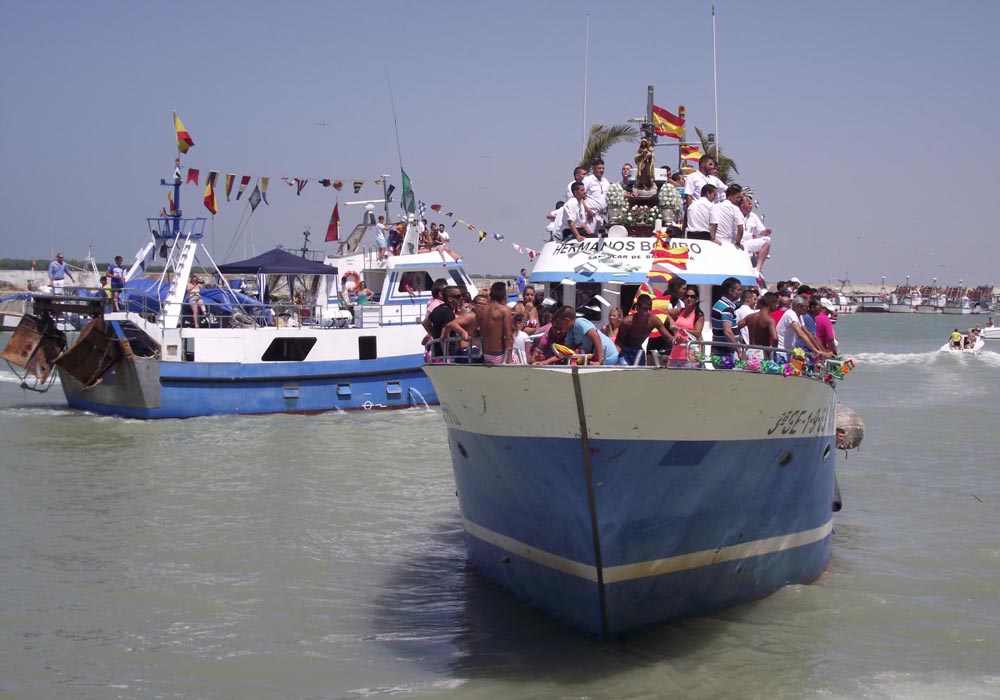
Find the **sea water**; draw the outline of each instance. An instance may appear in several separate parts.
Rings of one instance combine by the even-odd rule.
[[[860,450],[837,460],[844,510],[835,516],[834,555],[824,576],[810,586],[790,586],[765,599],[698,619],[665,625],[623,642],[602,644],[561,626],[481,578],[467,565],[443,422],[435,409],[305,416],[229,417],[144,422],[103,417],[66,409],[58,386],[44,396],[25,392],[7,369],[0,372],[0,693],[6,698],[229,698],[241,700],[311,698],[698,698],[915,699],[1000,698],[1000,341],[989,341],[980,357],[938,354],[956,322],[968,324],[984,317],[844,315],[835,328],[857,367],[838,388],[841,400],[862,414],[868,431]]]

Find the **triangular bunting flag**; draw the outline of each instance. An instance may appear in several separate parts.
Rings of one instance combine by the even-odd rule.
[[[339,241],[339,225],[340,221],[339,212],[339,201],[336,201],[333,210],[327,230],[325,242]]]
[[[269,205],[269,202],[267,200],[266,195],[270,177],[261,177],[259,180],[259,190],[262,198],[265,204]]]
[[[245,176],[245,175],[241,177],[239,189],[237,193],[236,199],[239,200],[245,189],[250,182],[251,176]]]
[[[493,233],[493,238],[499,242],[503,242],[504,241],[504,237],[503,235],[498,233]]]
[[[175,128],[177,143],[177,148],[180,153],[187,153],[190,147],[194,146],[194,143],[190,135],[177,115],[173,112],[173,119]]]
[[[206,183],[203,201],[206,208],[214,215],[217,213],[217,205],[215,191],[215,185],[218,173],[218,171],[210,171],[206,179]]]
[[[250,196],[249,195],[248,201],[251,207],[251,212],[253,213],[261,201],[261,192],[259,186],[255,186],[255,188]]]
[[[431,206],[430,204],[430,209],[436,212],[440,212],[442,208],[442,205],[438,204],[432,204]]]
[[[481,243],[486,239],[488,234],[484,231],[480,230],[478,234],[478,242]]]
[[[189,168],[185,184],[193,182],[196,186],[199,185],[199,170],[194,168]]]
[[[359,193],[364,183],[362,180],[355,180],[353,183],[353,189],[355,194]]]
[[[523,248],[518,244],[514,243],[512,245],[514,249],[517,253],[521,254],[525,253],[524,252]]]
[[[343,182],[338,180],[334,181],[332,186],[338,191],[340,191],[343,186]]]
[[[319,184],[324,187],[330,187],[332,183],[333,182],[329,179],[322,179],[318,180]]]
[[[306,185],[308,181],[307,179],[300,179],[296,178],[297,195],[300,196],[302,191]]]

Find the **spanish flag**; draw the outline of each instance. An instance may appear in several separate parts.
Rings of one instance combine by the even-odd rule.
[[[687,161],[699,161],[704,154],[699,146],[691,145],[682,145],[680,148],[681,159]]]
[[[178,151],[182,153],[187,153],[188,149],[194,145],[193,140],[176,113],[173,113],[173,117],[176,134]]]
[[[653,121],[654,133],[659,136],[666,136],[677,139],[683,138],[684,130],[685,120],[675,115],[660,106],[653,105]]]

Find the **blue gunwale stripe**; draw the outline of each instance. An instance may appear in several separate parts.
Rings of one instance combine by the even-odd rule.
[[[832,533],[833,521],[832,514],[827,523],[815,528],[728,546],[688,553],[660,559],[604,568],[603,579],[605,584],[618,583],[647,577],[665,575],[687,570],[775,553],[820,542]],[[483,541],[523,558],[555,570],[597,583],[598,579],[597,567],[553,554],[488,529],[463,517],[464,526],[467,533]]]

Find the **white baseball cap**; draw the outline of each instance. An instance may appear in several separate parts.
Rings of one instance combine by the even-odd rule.
[[[791,277],[789,281],[789,282],[797,284],[801,284],[799,278],[795,277]]]
[[[829,299],[825,298],[821,298],[820,303],[825,309],[832,311],[836,310],[835,306]]]

